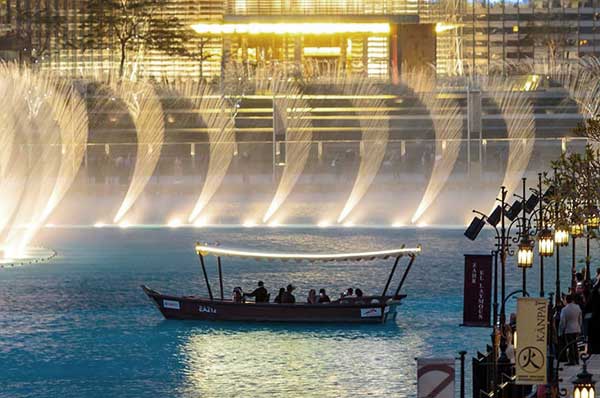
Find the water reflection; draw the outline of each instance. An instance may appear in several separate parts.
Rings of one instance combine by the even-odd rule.
[[[189,330],[180,349],[184,378],[181,393],[186,396],[279,396],[300,394],[306,396],[387,396],[391,394],[408,395],[406,380],[416,380],[414,358],[422,352],[424,343],[419,335],[401,330],[396,324],[339,327],[243,325],[229,323],[220,326],[210,324]]]

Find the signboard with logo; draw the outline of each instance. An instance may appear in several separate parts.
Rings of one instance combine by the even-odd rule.
[[[493,257],[490,255],[465,255],[464,292],[463,321],[463,326],[490,327],[491,309],[492,267],[492,261]]]
[[[417,390],[417,398],[453,398],[455,395],[455,360],[452,358],[417,358],[417,375],[418,379]]]
[[[361,318],[376,317],[380,317],[382,314],[382,309],[380,308],[362,308],[360,309],[361,313]]]
[[[548,304],[547,300],[542,298],[519,298],[517,304],[517,332],[518,338],[515,350],[516,374],[516,380],[517,384],[525,384],[529,385],[540,384],[545,384],[547,380],[547,366],[546,362],[547,358]]]

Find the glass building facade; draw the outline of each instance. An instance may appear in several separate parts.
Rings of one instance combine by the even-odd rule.
[[[143,45],[128,55],[127,64],[130,70],[146,76],[165,77],[186,76],[218,79],[229,62],[238,63],[250,72],[258,66],[281,65],[297,68],[308,75],[332,71],[366,75],[376,79],[397,79],[403,68],[410,68],[434,64],[439,75],[456,75],[474,69],[485,72],[493,69],[506,68],[507,63],[526,62],[533,68],[553,57],[572,59],[597,54],[600,47],[599,25],[600,5],[596,0],[571,1],[545,0],[466,1],[460,0],[171,0],[160,12],[165,16],[175,16],[196,33],[187,45],[198,54],[195,58],[173,56],[145,49]],[[119,61],[116,40],[109,35],[103,43],[84,52],[74,44],[82,34],[82,22],[87,2],[83,0],[0,0],[0,57],[7,59],[24,59],[74,75],[86,70],[114,68]],[[51,26],[44,22],[53,16],[61,17],[60,26]]]

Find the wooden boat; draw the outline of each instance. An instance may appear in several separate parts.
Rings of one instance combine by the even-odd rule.
[[[141,286],[145,293],[155,304],[164,317],[168,319],[183,319],[225,321],[270,322],[333,323],[382,323],[396,318],[398,306],[406,296],[400,292],[417,255],[421,250],[420,246],[416,248],[405,248],[361,253],[313,254],[267,253],[228,249],[196,243],[196,247],[208,292],[208,297],[190,296],[178,296],[163,294],[146,286]],[[318,304],[297,303],[289,304],[242,302],[235,302],[224,297],[221,258],[227,256],[239,257],[261,261],[328,262],[355,262],[394,258],[394,263],[381,294],[358,298],[350,297],[328,303]],[[206,258],[210,255],[216,257],[219,277],[220,297],[214,298],[206,269]],[[393,294],[388,294],[392,280],[400,262],[403,257],[408,257],[408,262],[401,278]]]

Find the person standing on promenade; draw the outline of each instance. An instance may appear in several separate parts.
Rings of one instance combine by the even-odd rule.
[[[581,332],[582,316],[581,308],[573,302],[573,297],[570,293],[566,298],[567,305],[562,310],[560,316],[559,335],[564,336],[568,352],[568,365],[574,365],[579,363],[578,352],[576,340]]]

